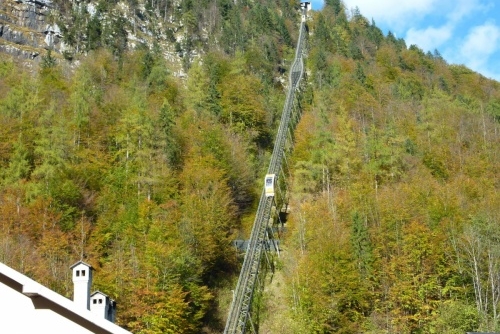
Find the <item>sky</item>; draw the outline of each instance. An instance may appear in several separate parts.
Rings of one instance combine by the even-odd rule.
[[[358,7],[362,15],[370,20],[373,19],[378,27],[386,34],[390,31],[398,38],[403,38],[408,46],[414,44],[426,52],[437,50],[449,64],[464,64],[469,68],[482,74],[486,77],[500,81],[500,0],[342,0],[349,11]],[[312,0],[313,9],[318,10],[322,8],[324,0]]]

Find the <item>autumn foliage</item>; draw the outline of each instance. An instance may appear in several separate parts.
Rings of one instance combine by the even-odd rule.
[[[498,221],[498,199],[499,125],[495,111],[500,85],[462,66],[447,64],[438,53],[425,53],[416,46],[408,46],[391,34],[384,36],[374,23],[370,23],[357,11],[335,10],[342,2],[330,1],[326,7],[314,17],[308,62],[313,95],[296,132],[292,186],[294,190],[288,242],[291,255],[285,262],[291,320],[283,324],[290,332],[311,333],[463,333],[469,331],[498,331],[498,263],[495,255],[499,248],[495,227]]]
[[[72,69],[61,59],[46,55],[38,70],[27,70],[9,57],[0,56],[0,260],[68,297],[73,294],[69,266],[81,257],[96,268],[95,287],[118,301],[118,324],[136,333],[220,333],[241,260],[231,241],[247,238],[285,96],[282,82],[292,57],[298,17],[295,2],[284,1],[202,1],[199,7],[192,1],[182,1],[182,15],[189,33],[181,46],[201,49],[198,59],[183,58],[181,66],[188,74],[184,79],[174,75],[180,65],[168,62],[157,50],[141,46],[127,51],[119,38],[114,45],[102,34],[82,45],[76,30],[67,31],[73,42],[88,54],[76,55],[79,64]],[[457,333],[500,330],[500,237],[499,233],[500,85],[460,65],[449,65],[437,52],[429,53],[381,31],[356,10],[347,11],[340,0],[329,0],[321,12],[313,12],[309,27],[306,85],[302,86],[298,106],[303,115],[294,133],[295,147],[287,162],[290,174],[286,181],[291,197],[280,267],[286,312],[270,317],[284,333]],[[211,36],[204,46],[199,21],[210,22]],[[167,1],[148,2],[149,10],[167,13]]]

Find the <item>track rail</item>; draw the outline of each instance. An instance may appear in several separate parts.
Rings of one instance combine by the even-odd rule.
[[[240,334],[245,333],[248,321],[254,291],[260,268],[263,249],[266,239],[266,233],[271,215],[274,197],[267,197],[263,189],[252,230],[248,247],[234,294],[225,329],[223,334]],[[289,86],[271,159],[268,169],[268,174],[275,174],[279,177],[279,172],[281,168],[288,131],[290,123],[295,92],[302,78],[304,70],[303,61],[303,43],[305,36],[305,22],[302,20],[296,49],[295,58],[290,70],[289,81]]]

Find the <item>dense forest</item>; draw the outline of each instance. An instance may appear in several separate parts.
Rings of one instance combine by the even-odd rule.
[[[280,325],[295,333],[464,333],[468,331],[499,331],[499,303],[500,248],[498,231],[500,198],[499,193],[500,133],[499,84],[460,65],[448,65],[437,52],[425,53],[414,45],[408,46],[390,33],[386,36],[356,10],[347,12],[336,0],[328,4],[309,25],[314,33],[310,38],[308,65],[311,72],[309,79],[313,94],[297,130],[293,165],[291,231],[287,241],[290,254],[284,262],[289,315]]]
[[[94,286],[118,301],[117,323],[135,333],[178,333],[221,332],[230,297],[230,290],[239,271],[238,253],[231,244],[234,239],[242,239],[251,226],[254,204],[269,157],[284,97],[280,76],[293,52],[294,37],[297,33],[298,7],[286,2],[240,3],[207,1],[201,4],[183,0],[172,14],[195,15],[197,27],[185,27],[199,56],[193,59],[184,55],[177,61],[165,59],[164,52],[170,45],[148,45],[146,41],[131,48],[123,39],[118,48],[110,42],[120,42],[120,31],[133,29],[129,20],[117,20],[111,25],[100,24],[113,17],[115,3],[101,0],[93,16],[81,6],[61,8],[61,16],[52,18],[60,23],[67,43],[75,46],[71,55],[48,52],[44,54],[37,71],[4,55],[0,63],[0,260],[70,298],[73,290],[69,266],[81,258],[95,268]],[[216,13],[219,44],[195,36],[211,22],[203,17],[215,3],[224,8]],[[64,27],[65,21],[86,24],[76,37]],[[176,77],[180,65],[188,74],[183,78]],[[100,26],[119,27],[108,33]],[[185,39],[178,52],[186,53]],[[153,17],[155,9],[147,9],[143,9]]]
[[[47,51],[37,69],[0,54],[0,260],[69,298],[73,288],[68,267],[81,258],[95,267],[94,286],[118,301],[117,324],[135,333],[216,333],[222,330],[242,257],[230,242],[248,236],[285,96],[287,69],[293,59],[299,16],[297,1],[164,0],[132,1],[97,1],[92,7],[80,6],[81,2],[53,1],[60,14],[51,18],[62,27],[63,39],[72,48],[62,55]],[[280,308],[263,294],[261,328],[273,333],[457,333],[500,330],[500,234],[496,231],[500,216],[500,85],[460,65],[448,65],[438,52],[429,53],[381,31],[357,10],[346,9],[340,0],[327,0],[324,10],[310,13],[307,54],[307,85],[300,91],[302,116],[294,135],[296,145],[290,160],[290,211],[278,261]],[[130,45],[130,33],[140,31],[153,39]],[[177,61],[164,56],[168,47],[176,51]],[[153,32],[139,23],[150,22]],[[180,66],[186,75],[178,76]]]

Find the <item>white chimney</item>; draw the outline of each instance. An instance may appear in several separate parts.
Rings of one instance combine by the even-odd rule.
[[[116,304],[114,300],[110,299],[107,295],[99,291],[95,291],[91,296],[90,303],[90,308],[91,312],[102,318],[106,319],[114,323],[115,321],[116,308]]]
[[[92,282],[92,267],[81,260],[70,267],[73,272],[74,294],[73,299],[74,303],[90,311],[90,289]]]

